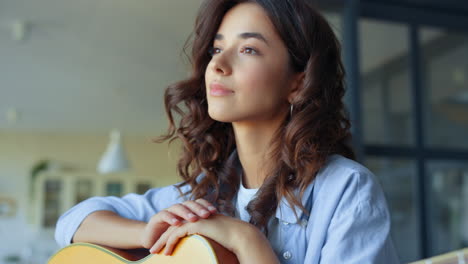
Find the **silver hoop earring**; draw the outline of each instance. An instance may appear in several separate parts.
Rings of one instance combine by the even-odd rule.
[[[292,117],[293,108],[293,104],[291,104],[290,107],[290,116]]]

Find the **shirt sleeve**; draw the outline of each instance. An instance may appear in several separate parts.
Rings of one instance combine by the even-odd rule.
[[[379,185],[374,181],[372,173],[361,173],[353,177],[353,181],[349,182],[346,189],[342,194],[341,201],[338,205],[337,210],[331,220],[326,235],[325,243],[322,249],[320,263],[323,264],[342,263],[353,264],[397,264],[399,261],[390,236],[391,219],[383,193]]]
[[[55,231],[55,241],[62,247],[70,244],[73,237],[78,228],[86,217],[93,212],[102,210],[114,212],[123,217],[146,222],[156,213],[176,203],[182,202],[186,199],[181,196],[179,191],[175,185],[165,187],[152,189],[141,195],[132,193],[124,196],[121,198],[112,196],[106,197],[92,197],[76,205],[63,214],[58,220]],[[181,188],[183,192],[185,188]]]

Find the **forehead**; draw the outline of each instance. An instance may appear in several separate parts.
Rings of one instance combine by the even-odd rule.
[[[265,38],[273,40],[280,40],[273,25],[266,12],[261,6],[255,3],[241,3],[230,9],[223,18],[223,19],[217,33],[221,34],[227,38],[246,32],[257,32],[262,34]]]

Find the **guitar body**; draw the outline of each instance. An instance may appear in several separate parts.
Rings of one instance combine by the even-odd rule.
[[[193,235],[181,239],[174,249],[172,255],[168,256],[162,254],[148,254],[148,250],[134,250],[130,251],[114,249],[86,243],[80,243],[72,244],[62,249],[52,256],[48,264],[127,264],[135,263],[142,264],[183,264],[192,263],[215,264],[223,263],[224,264],[237,264],[239,263],[235,255],[214,241],[199,235]]]

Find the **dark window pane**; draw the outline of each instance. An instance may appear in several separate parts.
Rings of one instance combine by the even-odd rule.
[[[136,193],[141,194],[143,194],[151,188],[151,184],[149,183],[138,183],[136,187]]]
[[[427,93],[425,96],[425,118],[426,142],[429,146],[449,148],[468,148],[468,39],[468,34],[464,34],[433,29],[426,28],[421,31],[422,39],[426,41],[421,43],[425,82]]]
[[[468,246],[468,164],[463,162],[439,161],[429,162],[427,166],[428,175],[430,180],[430,218],[429,220],[431,236],[431,253],[435,255],[462,248]]]
[[[110,196],[122,196],[123,192],[123,186],[121,182],[110,182],[106,184],[106,194]]]
[[[42,219],[42,223],[44,227],[54,227],[59,216],[60,216],[61,202],[61,197],[60,197],[62,186],[62,182],[59,180],[46,180],[45,182],[44,203],[45,207],[44,208],[44,218]]]
[[[93,186],[91,180],[87,179],[80,179],[76,181],[76,184],[75,203],[78,203],[92,196],[93,192]]]
[[[414,194],[415,186],[416,169],[415,162],[411,160],[402,159],[380,158],[366,158],[366,166],[377,175],[385,193],[390,210],[392,219],[392,237],[396,248],[402,262],[407,262],[416,260],[420,258],[419,247],[420,249],[419,230],[419,223],[417,217],[417,207]]]
[[[406,25],[383,22],[375,20],[361,19],[359,23],[361,35],[360,45],[361,57],[361,94],[364,137],[365,143],[386,145],[390,144],[405,145],[410,145],[414,143],[413,121],[411,91],[409,84],[408,39],[408,29]]]

